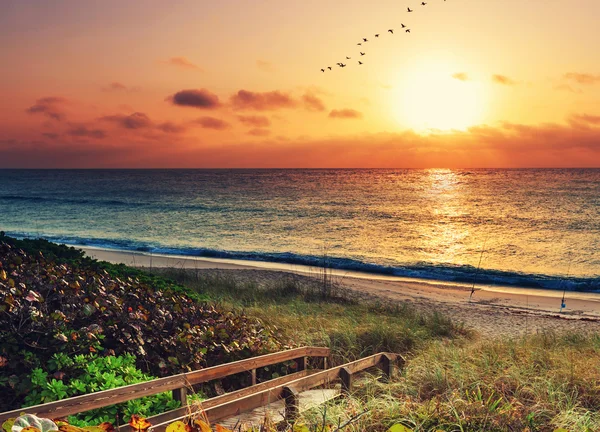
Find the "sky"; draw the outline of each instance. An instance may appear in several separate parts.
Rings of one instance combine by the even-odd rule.
[[[425,7],[416,0],[236,0],[205,1],[201,0],[86,0],[1,0],[0,5],[0,93],[0,168],[152,168],[389,167],[407,168],[508,167],[600,167],[600,58],[597,54],[600,3],[596,0],[427,0]]]

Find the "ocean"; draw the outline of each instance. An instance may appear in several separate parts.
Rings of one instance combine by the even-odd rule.
[[[448,170],[332,169],[328,170],[0,170],[0,230],[17,237],[39,237],[70,244],[157,253],[295,263],[427,279],[591,291],[600,289],[600,169]]]

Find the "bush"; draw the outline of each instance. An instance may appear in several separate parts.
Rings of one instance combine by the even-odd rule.
[[[155,376],[165,376],[276,351],[282,348],[278,337],[258,320],[199,300],[201,295],[189,293],[182,287],[164,278],[145,274],[127,267],[95,262],[68,248],[41,241],[37,253],[34,241],[22,242],[4,236],[0,241],[0,385],[7,388],[0,395],[0,406],[17,409],[28,395],[31,375],[34,368],[51,373],[47,366],[55,353],[61,352],[69,356],[80,354],[96,354],[100,357],[134,355],[139,370]],[[49,382],[57,395],[64,391],[58,383]]]
[[[33,369],[29,377],[31,390],[24,399],[25,406],[31,406],[89,393],[111,389],[147,381],[156,378],[143,372],[135,366],[136,357],[130,354],[115,356],[100,357],[94,354],[69,356],[62,353],[57,353],[52,356],[48,365],[49,373],[40,368]],[[109,422],[115,424],[123,424],[134,414],[149,416],[161,413],[178,407],[180,402],[173,400],[171,393],[167,392],[103,408],[90,411],[69,417],[69,423],[76,426],[86,426],[104,422]]]

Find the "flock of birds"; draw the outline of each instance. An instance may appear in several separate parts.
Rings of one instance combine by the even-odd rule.
[[[407,27],[404,23],[401,23],[401,29],[406,33],[411,33],[411,29]],[[363,46],[363,44],[369,42],[368,38],[363,37],[361,42],[357,43],[358,46]],[[339,62],[335,64],[341,68],[347,67],[347,65],[342,62]],[[321,68],[320,71],[324,73],[327,68],[330,72],[332,69],[331,65],[326,68]],[[415,10],[407,6],[407,13],[411,13]],[[387,32],[393,35],[395,30],[392,28],[387,30]],[[366,52],[359,51],[360,57],[366,56]],[[423,1],[419,4],[422,6],[425,6],[429,3]],[[375,38],[379,38],[380,34],[378,33],[373,35]],[[360,60],[358,60],[358,65],[363,65],[363,62]],[[346,56],[346,61],[351,59],[351,57]]]

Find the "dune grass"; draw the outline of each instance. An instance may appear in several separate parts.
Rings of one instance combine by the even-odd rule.
[[[359,416],[345,427],[345,431],[385,431],[394,424],[402,424],[414,431],[553,431],[562,427],[569,431],[600,431],[600,335],[540,333],[523,337],[482,340],[451,319],[435,312],[423,312],[414,306],[405,304],[381,304],[371,301],[344,297],[345,293],[324,298],[317,284],[289,275],[260,285],[251,280],[240,282],[226,273],[202,273],[170,269],[166,275],[228,307],[243,309],[246,314],[257,317],[266,325],[275,326],[292,344],[328,346],[332,349],[334,362],[338,364],[381,351],[401,353],[407,358],[405,366],[390,383],[383,383],[376,374],[359,380],[351,395],[303,414],[299,421],[310,426],[308,430],[321,430],[324,424],[337,425]]]

